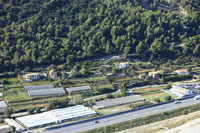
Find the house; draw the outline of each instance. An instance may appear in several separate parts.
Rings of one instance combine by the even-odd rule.
[[[173,72],[177,73],[179,75],[186,75],[190,73],[186,70],[188,69],[180,69]]]
[[[18,75],[18,79],[19,81],[23,81],[24,80],[24,76],[22,75]]]
[[[0,101],[0,112],[3,112],[8,108],[6,103],[4,102],[6,101]]]
[[[40,73],[31,73],[24,75],[24,79],[29,82],[36,81],[36,80],[40,80]]]
[[[146,74],[139,74],[139,78],[145,78],[146,76]]]
[[[115,65],[120,69],[124,69],[128,67],[129,66],[129,62],[123,62]]]
[[[57,79],[57,73],[53,68],[50,72],[49,70],[49,75],[51,79]]]
[[[160,78],[160,71],[156,71],[152,72],[149,72],[149,76],[150,76],[155,79],[156,78]]]

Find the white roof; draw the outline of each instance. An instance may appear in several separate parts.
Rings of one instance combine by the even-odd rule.
[[[40,114],[36,114],[22,117],[18,117],[16,120],[20,121],[20,123],[21,123],[28,128],[37,127],[37,126],[49,124],[54,123],[54,121],[42,113],[38,113]]]
[[[92,115],[96,114],[96,112],[91,110],[91,109],[88,108],[83,106],[84,105],[76,105],[78,106],[74,106],[66,108],[58,109],[46,112],[45,111],[45,115],[46,115],[52,118],[55,122],[60,121],[71,119],[79,117],[82,117],[88,115]]]
[[[18,122],[19,121],[28,128],[31,128],[40,126],[52,123],[60,122],[72,119],[80,118],[81,117],[85,117],[91,115],[95,115],[96,113],[96,112],[82,105],[76,105],[78,106],[74,106],[65,108],[57,109],[53,110],[38,114],[26,116],[17,118]]]

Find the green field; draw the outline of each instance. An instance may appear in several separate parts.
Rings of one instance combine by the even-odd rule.
[[[156,93],[142,96],[144,98],[150,101],[154,101],[155,98],[159,98],[160,100],[164,102],[166,100],[164,100],[166,96],[171,96],[173,99],[178,98],[174,95],[163,92],[158,92],[160,93]]]

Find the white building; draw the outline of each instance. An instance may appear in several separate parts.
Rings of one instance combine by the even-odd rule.
[[[53,68],[50,72],[49,70],[49,75],[51,79],[57,79],[57,73]]]
[[[129,62],[123,62],[115,65],[120,69],[124,69],[128,67],[129,66]]]
[[[190,73],[186,70],[188,69],[180,69],[173,72],[177,73],[179,75],[186,75]]]
[[[35,81],[40,79],[40,73],[30,73],[25,75],[24,74],[24,79],[27,81],[32,82],[30,81]]]

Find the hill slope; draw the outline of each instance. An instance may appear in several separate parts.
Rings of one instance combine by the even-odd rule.
[[[51,64],[62,63],[71,64],[76,61],[113,53],[122,53],[126,55],[129,53],[138,53],[142,57],[150,60],[161,60],[165,61],[169,59],[175,59],[178,57],[188,57],[192,56],[199,57],[200,47],[200,10],[198,0],[178,0],[167,6],[163,0],[132,0],[56,0],[13,0],[9,1],[5,0],[0,0],[0,67],[0,71],[7,71],[25,67],[34,64]],[[183,17],[172,8],[178,4],[187,10],[190,15]],[[186,43],[185,47],[180,47],[181,43]]]

